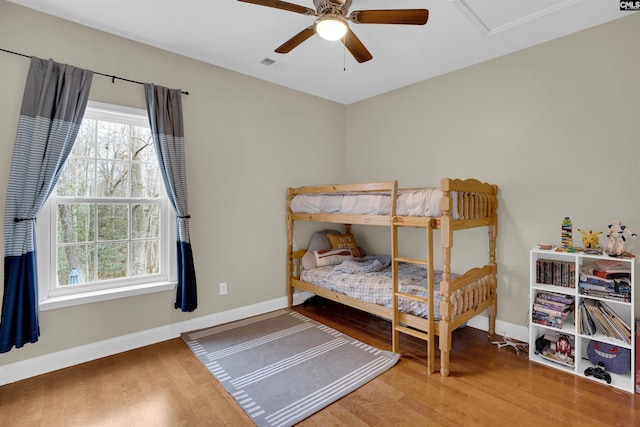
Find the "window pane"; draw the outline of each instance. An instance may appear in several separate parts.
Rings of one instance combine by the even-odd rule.
[[[68,161],[64,171],[61,175],[57,185],[57,196],[84,197],[91,197],[94,192],[93,188],[94,178],[95,162],[91,160],[70,158]]]
[[[128,204],[113,204],[109,205],[101,204],[98,207],[98,241],[119,240],[128,239]]]
[[[160,223],[158,206],[154,204],[140,204],[138,205],[132,205],[132,239],[149,238],[158,238],[160,235]]]
[[[164,189],[161,187],[162,183],[158,167],[154,164],[147,164],[133,163],[131,166],[131,196],[141,198],[158,198],[160,195],[160,191]]]
[[[156,240],[150,240],[148,241],[138,241],[132,243],[132,276],[137,276],[151,274],[159,273],[159,263],[158,259],[159,255],[159,242]]]
[[[72,150],[71,156],[76,157],[95,158],[96,134],[96,128],[97,124],[96,120],[83,119],[80,129]]]
[[[134,126],[133,125],[132,130],[131,145],[132,143],[132,160],[136,161],[151,162],[157,162],[156,154],[153,145],[150,129]]]
[[[89,242],[94,240],[94,210],[95,208],[93,204],[60,204],[58,207],[58,219],[57,223],[58,229],[58,243],[64,243]]]
[[[96,192],[98,197],[128,197],[128,163],[124,162],[120,162],[103,160],[98,160],[97,165],[98,169],[96,187]]]
[[[126,124],[114,123],[99,121],[98,124],[98,147],[97,154],[98,158],[108,159],[127,160],[129,159],[129,145],[131,126]]]
[[[94,281],[94,254],[93,245],[70,245],[59,248],[57,257],[58,263],[57,267],[58,275],[58,284],[61,286],[80,284]]]
[[[98,280],[103,280],[127,277],[128,243],[102,243],[98,245]]]

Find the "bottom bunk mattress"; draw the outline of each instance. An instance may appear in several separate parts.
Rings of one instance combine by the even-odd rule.
[[[352,273],[340,271],[340,266],[325,266],[302,270],[300,280],[318,286],[337,293],[343,294],[361,301],[391,308],[393,291],[392,268],[389,266],[377,271]],[[416,265],[405,263],[399,263],[398,271],[399,277],[399,291],[405,293],[428,298],[427,287],[427,269]],[[421,302],[400,297],[399,302],[399,311],[425,318],[428,318],[428,304]],[[439,311],[441,299],[439,292],[439,285],[442,279],[442,272],[434,269],[434,318],[437,322],[441,317]],[[452,274],[452,278],[457,275]],[[455,300],[451,301],[456,304]]]

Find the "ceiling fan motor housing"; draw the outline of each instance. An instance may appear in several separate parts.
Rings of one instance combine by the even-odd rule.
[[[347,17],[349,7],[351,6],[352,0],[313,0],[318,16],[331,15],[340,15],[344,17]]]

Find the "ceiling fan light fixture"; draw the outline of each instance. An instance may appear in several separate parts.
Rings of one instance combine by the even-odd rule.
[[[333,41],[343,38],[347,31],[347,23],[343,18],[339,16],[328,15],[319,18],[314,24],[314,28],[317,34],[327,40]]]

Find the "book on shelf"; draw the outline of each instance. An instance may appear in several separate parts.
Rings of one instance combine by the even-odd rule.
[[[605,279],[631,278],[631,270],[629,266],[617,261],[610,262],[609,260],[598,260],[592,264],[586,264],[581,267],[580,272],[586,274]],[[604,265],[599,261],[607,261]]]
[[[593,268],[591,264],[590,266],[583,266],[580,271],[578,287],[580,293],[586,295],[618,301],[630,302],[631,298],[631,292],[630,277],[603,278],[593,274]]]
[[[560,355],[561,357],[555,353],[549,352],[548,352],[541,355],[543,359],[562,365],[572,368],[574,367],[574,359],[570,357],[566,357],[565,355]]]
[[[589,284],[595,286],[599,286],[603,288],[615,288],[615,279],[609,279],[603,278],[581,271],[579,278],[579,282],[586,284]]]
[[[604,312],[609,315],[609,317],[617,323],[618,323],[625,328],[624,329],[629,331],[629,336],[631,331],[631,326],[620,316],[607,304],[604,302],[599,302],[599,305],[603,311]]]
[[[607,273],[628,273],[630,276],[631,268],[628,262],[627,263],[611,259],[599,259],[594,261],[593,265],[595,269],[600,270]]]
[[[565,317],[555,317],[544,314],[534,313],[532,316],[532,322],[545,326],[553,327],[555,328],[562,329],[564,325]]]
[[[608,272],[600,270],[594,269],[593,268],[592,273],[594,276],[606,279],[631,278],[629,277],[631,276],[630,272]]]
[[[548,284],[563,287],[575,288],[575,263],[571,261],[563,261],[543,259],[538,259],[536,262],[536,279],[537,283]]]
[[[541,299],[553,301],[562,303],[565,305],[570,305],[574,303],[574,299],[573,296],[561,294],[553,292],[539,292],[536,296],[537,299]]]
[[[544,308],[552,310],[559,312],[565,311],[571,305],[571,301],[566,303],[547,299],[541,296],[537,296],[534,305],[539,307]]]
[[[574,301],[573,297],[552,292],[541,292],[537,293],[535,300],[532,306],[531,318],[532,322],[561,329],[564,325],[564,323],[568,316],[573,311],[574,305]]]
[[[577,313],[576,312],[577,318],[577,331],[579,334],[590,335],[594,335],[597,330],[595,323],[588,314],[586,308],[584,304],[580,304]]]
[[[580,305],[577,313],[578,315],[578,332],[585,335],[595,335],[596,332],[611,338],[619,339],[631,345],[631,326],[621,317],[607,304],[603,301],[595,300],[584,300]]]
[[[543,313],[548,314],[555,317],[559,317],[566,318],[568,314],[573,310],[569,305],[561,307],[553,307],[546,304],[542,304],[535,302],[533,306],[533,311],[537,313]]]
[[[624,293],[620,293],[605,291],[594,290],[588,289],[581,289],[580,293],[587,296],[600,298],[604,299],[608,299],[613,301],[624,302],[628,303],[631,302],[630,294]]]

